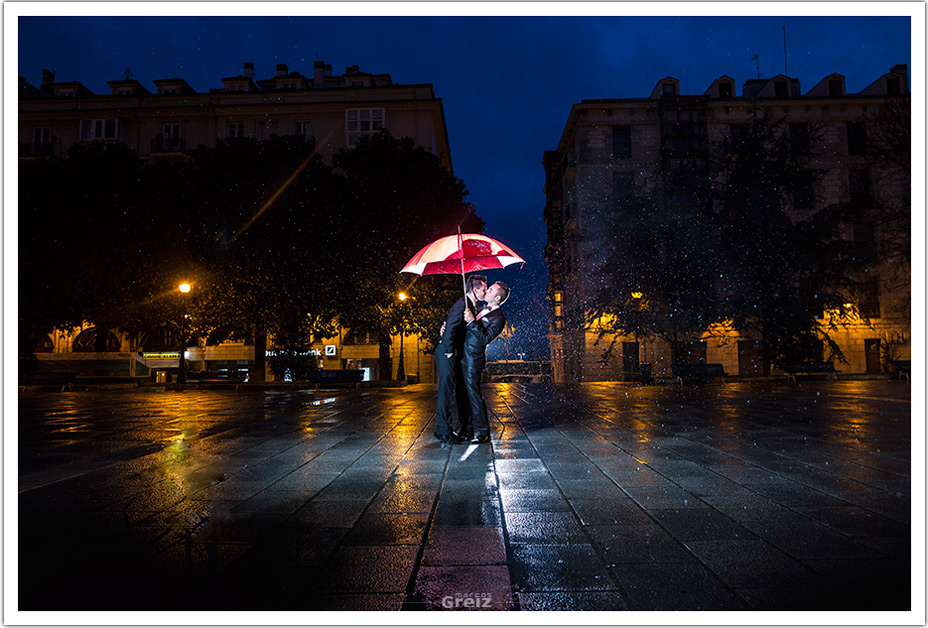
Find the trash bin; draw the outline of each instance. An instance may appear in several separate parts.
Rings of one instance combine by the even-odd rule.
[[[652,380],[651,369],[651,363],[640,363],[640,380],[642,384],[650,384]]]

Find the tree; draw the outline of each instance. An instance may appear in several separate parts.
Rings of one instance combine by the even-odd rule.
[[[852,321],[847,304],[855,287],[854,274],[860,266],[852,244],[841,239],[841,225],[853,219],[855,208],[847,203],[825,207],[805,218],[789,211],[821,173],[803,166],[803,148],[786,129],[785,120],[775,121],[754,111],[744,139],[737,144],[726,142],[716,148],[711,175],[713,208],[721,245],[722,268],[719,285],[724,314],[737,330],[759,333],[767,361],[779,366],[805,360],[822,359],[822,341],[829,347],[829,357],[845,359],[830,333]],[[834,315],[824,319],[824,311],[831,311]],[[811,129],[810,146],[817,130]]]
[[[67,330],[90,321],[101,330],[118,327],[137,315],[140,306],[152,293],[151,270],[160,256],[177,254],[184,248],[161,229],[154,228],[156,214],[148,202],[152,190],[160,187],[154,179],[156,172],[144,167],[134,152],[120,144],[92,143],[70,147],[68,159],[50,159],[20,163],[20,330],[34,338],[57,329]],[[103,351],[107,335],[99,332],[96,350]]]
[[[678,358],[679,342],[689,334],[702,332],[720,317],[720,304],[717,296],[718,258],[714,226],[702,212],[671,212],[664,208],[660,185],[650,189],[632,189],[622,198],[609,199],[599,207],[588,231],[592,253],[586,262],[593,267],[594,287],[585,305],[586,327],[599,333],[597,342],[608,341],[604,351],[604,360],[608,358],[620,336],[657,336],[670,344],[674,361]]]
[[[409,290],[412,279],[397,272],[414,252],[433,238],[454,232],[459,222],[465,231],[481,231],[483,223],[464,200],[467,189],[431,154],[408,139],[396,140],[384,132],[335,157],[335,168],[322,163],[312,144],[293,137],[274,137],[265,141],[237,139],[189,152],[189,159],[169,164],[146,164],[120,144],[75,145],[68,160],[41,160],[20,165],[21,282],[20,323],[27,355],[41,334],[90,321],[102,329],[117,328],[141,337],[150,328],[165,324],[181,341],[192,337],[211,344],[234,338],[255,342],[255,381],[264,375],[265,338],[275,338],[275,370],[302,378],[313,363],[306,357],[311,343],[335,334],[338,323],[354,329],[379,331],[382,348],[401,327],[431,340],[461,285],[452,278],[430,278]],[[401,288],[413,294],[415,307],[401,309],[390,306]],[[190,297],[181,299],[176,288],[181,279],[194,284]]]
[[[334,159],[334,168],[343,178],[344,194],[338,213],[334,215],[339,253],[339,276],[334,296],[339,321],[347,327],[375,332],[379,338],[381,378],[390,378],[389,351],[390,337],[401,329],[420,334],[431,345],[437,338],[437,331],[449,307],[461,289],[461,279],[441,278],[413,279],[398,272],[416,251],[438,237],[455,233],[459,223],[464,232],[482,232],[483,222],[465,200],[467,192],[463,182],[447,170],[436,156],[415,144],[411,138],[396,139],[385,131],[364,139],[353,149],[341,151]],[[392,307],[397,294],[405,289],[415,297],[415,306],[408,309]]]

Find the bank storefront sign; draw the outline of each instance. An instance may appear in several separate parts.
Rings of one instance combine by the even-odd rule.
[[[175,368],[179,368],[179,352],[156,352],[147,353],[143,352],[142,356],[146,361],[149,367],[154,369]]]

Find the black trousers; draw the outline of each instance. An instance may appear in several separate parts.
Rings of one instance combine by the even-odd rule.
[[[451,417],[451,408],[455,395],[456,360],[453,356],[449,358],[439,350],[435,354],[435,361],[438,378],[438,390],[435,433],[438,438],[442,439],[450,437],[452,428]]]
[[[463,373],[463,368],[460,359],[457,359],[455,369],[455,395],[458,412],[458,419],[455,431],[469,433],[473,433],[473,420],[470,403],[465,380]]]
[[[481,388],[482,375],[486,364],[485,360],[470,360],[465,356],[462,365],[462,369],[473,422],[473,430],[475,435],[489,434],[488,414]]]

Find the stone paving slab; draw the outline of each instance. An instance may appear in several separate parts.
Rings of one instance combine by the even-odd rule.
[[[19,609],[30,610],[908,610],[911,533],[910,389],[908,381],[843,381],[730,383],[690,387],[601,383],[568,386],[501,384],[484,387],[494,432],[492,444],[440,448],[434,438],[435,389],[429,385],[329,393],[322,391],[103,391],[22,394],[19,399]]]

